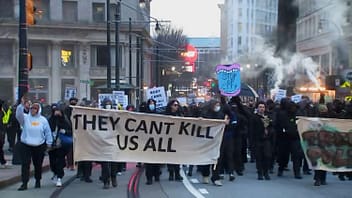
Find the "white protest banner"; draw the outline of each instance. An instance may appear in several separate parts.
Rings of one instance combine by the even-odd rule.
[[[71,119],[73,124],[74,150],[74,159],[77,161],[117,161],[134,162],[157,163],[192,164],[216,164],[219,156],[221,142],[225,125],[224,120],[218,120],[198,118],[178,117],[154,114],[149,114],[120,110],[121,111],[74,106]]]
[[[352,124],[351,120],[344,119],[318,118],[299,117],[298,123],[297,124],[300,135],[302,148],[305,154],[308,163],[311,168],[315,170],[323,170],[331,172],[341,172],[352,171]]]
[[[158,108],[167,106],[167,98],[166,96],[164,87],[153,87],[155,88],[147,89],[146,96],[147,94],[147,99],[152,99],[156,100],[156,107]]]
[[[125,108],[128,104],[128,95],[127,97],[127,101],[126,99],[125,95],[126,96],[124,91],[113,91],[112,93],[115,97],[116,99],[115,104],[119,103],[120,104]]]
[[[300,94],[295,95],[291,96],[291,100],[296,103],[299,103],[302,99],[302,95]]]

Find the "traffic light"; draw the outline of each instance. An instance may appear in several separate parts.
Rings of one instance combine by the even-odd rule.
[[[36,8],[34,4],[34,0],[26,0],[25,7],[26,5],[26,24],[29,25],[34,25],[36,23],[35,18],[35,14]]]
[[[28,71],[31,71],[32,70],[33,62],[32,55],[29,51],[27,54],[27,67]]]

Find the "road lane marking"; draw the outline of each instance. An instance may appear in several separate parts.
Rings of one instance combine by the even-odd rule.
[[[200,193],[205,194],[209,194],[209,192],[204,188],[200,188],[198,189]]]
[[[194,187],[190,182],[182,169],[181,168],[180,173],[183,178],[183,181],[182,181],[184,185],[191,194],[196,198],[206,198],[195,188]]]

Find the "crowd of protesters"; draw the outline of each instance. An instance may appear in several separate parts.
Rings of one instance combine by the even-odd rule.
[[[277,103],[272,100],[253,102],[254,101],[244,102],[237,96],[231,98],[221,97],[202,103],[192,103],[186,106],[181,106],[180,102],[175,99],[170,100],[164,110],[157,109],[156,100],[149,99],[139,105],[138,109],[129,104],[125,109],[131,111],[187,117],[199,117],[226,120],[226,125],[220,149],[220,155],[216,165],[205,165],[197,166],[197,170],[201,173],[203,183],[212,183],[217,186],[221,186],[226,173],[230,182],[235,180],[235,173],[239,176],[245,175],[245,164],[249,162],[256,163],[257,175],[257,180],[270,180],[277,167],[277,176],[282,177],[289,169],[290,159],[292,162],[293,178],[302,179],[303,175],[310,175],[311,171],[306,160],[300,143],[300,139],[296,124],[297,116],[335,118],[352,119],[352,103],[336,100],[326,103],[323,94],[318,103],[313,103],[308,97],[303,97],[299,103],[295,103],[286,97]],[[10,152],[16,152],[15,144],[18,144],[22,176],[22,184],[18,190],[26,190],[29,177],[29,167],[32,160],[35,170],[35,187],[40,189],[41,171],[44,156],[47,150],[49,156],[50,166],[56,186],[61,187],[65,168],[74,170],[73,147],[65,147],[55,148],[54,142],[61,133],[72,137],[72,124],[70,120],[72,109],[69,105],[78,105],[94,107],[98,107],[98,103],[90,103],[84,100],[79,104],[78,98],[71,98],[68,104],[59,103],[43,106],[38,103],[33,103],[28,99],[24,97],[19,105],[9,106],[4,101],[0,101],[0,159],[1,167],[7,166],[3,150],[6,134]],[[116,176],[126,169],[126,164],[119,162],[99,162],[83,161],[77,163],[77,177],[88,183],[93,182],[91,175],[93,163],[98,164],[103,168],[99,179],[103,182],[103,188],[107,190],[110,186],[117,187],[117,180]],[[150,185],[160,181],[162,164],[145,163],[146,185]],[[170,181],[182,181],[183,179],[180,173],[180,164],[166,164]],[[314,170],[314,186],[326,185],[326,171]],[[337,173],[339,180],[352,180],[352,173],[348,172]],[[111,100],[104,100],[101,106],[105,109],[113,109],[113,104]],[[192,176],[194,166],[190,165],[188,171],[188,176]],[[117,110],[123,108],[118,105]]]

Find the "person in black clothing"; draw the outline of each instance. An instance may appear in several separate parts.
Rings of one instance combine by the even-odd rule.
[[[4,155],[3,147],[5,143],[5,139],[6,127],[3,123],[2,121],[5,114],[3,110],[3,103],[4,103],[1,99],[0,101],[0,163],[2,167],[5,167],[6,165],[6,161]]]
[[[167,105],[164,113],[165,115],[178,116],[183,116],[181,109],[180,103],[176,100],[170,100]],[[180,164],[167,164],[167,166],[169,174],[169,180],[171,181],[175,180],[178,181],[182,181],[183,179],[183,178],[180,174]]]
[[[150,163],[146,163],[144,164],[145,168],[145,173],[147,181],[146,183],[147,185],[151,185],[153,182],[153,176],[155,180],[157,182],[161,181],[160,180],[160,175],[161,171],[160,168],[160,164]],[[145,109],[145,113],[150,113],[154,114],[157,113],[156,110],[156,101],[152,99],[148,99],[147,102]]]
[[[212,171],[212,175],[211,180],[216,186],[222,186],[222,182],[220,180],[219,170],[221,170],[222,169],[221,164],[222,166],[225,155],[224,157],[224,152],[220,151],[220,155],[217,162],[217,165],[201,165],[199,166],[203,177],[203,183],[209,183],[210,167]],[[215,100],[211,100],[208,105],[204,108],[201,117],[212,119],[219,119],[224,120],[225,118],[224,107],[221,106],[220,102]],[[225,148],[222,143],[222,147],[220,150]]]
[[[103,189],[109,189],[110,185],[110,180],[113,187],[117,187],[117,174],[118,170],[121,166],[121,162],[105,161],[101,161],[99,162],[101,165],[101,180],[103,181],[104,185],[103,184]],[[112,109],[112,105],[113,105],[112,101],[109,99],[104,99],[103,102],[103,108],[106,109]]]
[[[277,117],[276,129],[278,140],[278,145],[279,149],[278,158],[279,165],[278,172],[278,177],[283,176],[283,172],[288,163],[288,160],[290,153],[293,164],[294,177],[297,179],[302,179],[300,171],[304,155],[302,148],[301,149],[300,139],[296,123],[297,118],[296,120],[297,105],[293,102],[286,99],[288,101],[282,101],[282,109],[278,112]]]
[[[269,171],[271,165],[272,153],[272,143],[273,133],[272,120],[265,112],[266,107],[264,102],[258,102],[257,107],[257,112],[253,120],[253,125],[255,130],[253,132],[253,142],[255,145],[255,151],[256,165],[258,176],[258,180],[263,180],[263,176],[266,180],[270,180]]]
[[[55,179],[56,184],[57,188],[62,186],[62,181],[61,181],[64,175],[64,168],[66,165],[65,157],[67,153],[71,150],[71,146],[67,147],[68,146],[63,146],[55,148],[54,144],[52,148],[53,149],[48,152],[49,156],[50,166],[51,170],[54,174],[53,180]],[[53,137],[53,141],[55,144],[55,142],[59,137],[59,133],[62,133],[69,136],[72,136],[72,128],[68,119],[65,115],[63,111],[61,110],[54,104],[53,106],[52,104],[52,111],[51,115],[48,120],[52,132]]]
[[[251,131],[247,131],[251,123],[253,118],[253,114],[247,107],[242,104],[241,99],[240,97],[236,96],[235,96],[230,99],[231,109],[236,115],[237,117],[237,123],[235,129],[236,133],[234,133],[234,152],[233,150],[234,155],[233,160],[234,158],[234,167],[236,172],[238,176],[243,176],[243,172],[245,169],[243,158],[243,140],[247,141],[246,140],[246,137],[244,140],[244,134],[246,134],[250,132],[247,137],[249,137],[250,146],[252,147],[253,145],[251,139],[252,139],[252,135]],[[253,151],[253,148],[251,148],[251,151]]]
[[[92,182],[92,179],[90,178],[92,170],[92,162],[90,161],[81,161],[77,162],[77,178],[79,178],[83,181],[90,183]],[[68,106],[67,106],[64,112],[70,122],[71,127],[72,126],[71,119],[72,111],[72,107]],[[69,104],[72,106],[73,106],[77,105],[78,101],[78,99],[74,97],[69,99]],[[70,151],[67,155],[69,159],[72,157],[72,162],[73,160],[73,148],[71,153]],[[67,161],[69,161],[68,164],[72,163],[70,161],[70,160]]]

